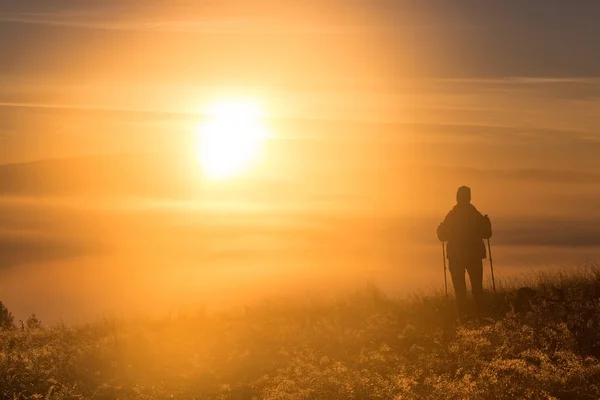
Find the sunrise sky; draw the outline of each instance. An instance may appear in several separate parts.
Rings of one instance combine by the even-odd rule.
[[[65,299],[40,288],[45,277],[64,271],[62,286],[71,287],[75,275],[91,285],[116,275],[77,275],[75,265],[109,265],[117,270],[150,270],[164,281],[163,269],[177,253],[176,265],[187,265],[170,274],[169,292],[201,291],[189,281],[208,279],[190,266],[210,253],[230,262],[269,265],[255,277],[243,271],[217,277],[219,282],[273,281],[272,264],[283,263],[301,271],[301,258],[312,265],[325,265],[343,275],[335,263],[350,254],[352,277],[407,283],[410,265],[437,272],[439,257],[434,229],[453,203],[458,185],[472,186],[474,204],[494,220],[499,260],[513,268],[590,260],[600,255],[600,212],[596,210],[600,184],[600,2],[447,1],[131,1],[3,0],[0,4],[0,265],[9,271],[2,288],[16,308],[26,312],[36,301],[23,302],[14,285],[43,297],[49,311],[63,315]],[[119,255],[118,261],[105,261],[106,254]]]

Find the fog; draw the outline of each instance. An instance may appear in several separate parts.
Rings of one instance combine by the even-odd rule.
[[[440,209],[438,213],[411,211],[407,208],[378,208],[364,198],[352,206],[348,196],[346,207],[335,207],[336,196],[328,203],[279,203],[268,206],[259,201],[231,203],[127,197],[28,197],[4,196],[0,204],[1,300],[21,319],[33,311],[46,321],[83,320],[104,315],[127,314],[161,315],[199,308],[213,310],[236,306],[249,306],[254,302],[266,299],[330,296],[372,283],[391,295],[406,295],[443,288],[443,271],[441,248],[435,237],[435,229],[447,210]],[[516,193],[512,191],[495,201],[474,192],[474,204],[493,216],[495,235],[492,241],[497,279],[503,280],[540,270],[559,267],[572,268],[600,259],[599,225],[600,215],[588,213],[584,206],[551,216],[550,209],[564,207],[559,195],[553,202],[541,203],[536,212],[521,212],[508,201]],[[450,190],[444,202],[450,208],[453,203],[453,194]],[[524,192],[518,195],[522,199],[534,194]],[[586,186],[578,185],[578,190],[585,191]]]

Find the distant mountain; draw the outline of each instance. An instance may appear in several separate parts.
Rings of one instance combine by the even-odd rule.
[[[177,154],[122,154],[118,155],[100,155],[0,165],[0,196],[126,196],[180,199],[198,195],[202,191],[203,181],[200,169],[195,159]],[[600,184],[600,174],[591,172],[538,169],[510,169],[502,170],[410,164],[394,161],[386,165],[356,162],[328,175],[316,169],[312,159],[304,164],[304,169],[287,174],[283,180],[265,176],[246,179],[233,185],[223,185],[219,188],[225,190],[228,197],[244,192],[244,198],[258,198],[298,200],[307,193],[346,196],[375,190],[389,197],[399,193],[399,184],[406,190],[419,188],[421,195],[431,195],[443,186],[449,186],[443,190],[453,190],[456,185],[468,183],[482,189],[495,187],[499,184],[536,182],[544,184],[593,185]],[[348,181],[345,187],[334,187],[330,181],[335,178]],[[212,188],[211,193],[216,193],[216,188]]]

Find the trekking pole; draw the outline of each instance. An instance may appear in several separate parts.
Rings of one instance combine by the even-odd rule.
[[[489,259],[490,263],[491,273],[493,288],[494,293],[496,293],[496,287],[495,282],[493,265],[492,254],[490,239],[488,238],[487,240],[489,252]]]
[[[445,242],[442,242],[443,258],[444,269],[444,273],[445,293],[445,297],[447,301],[448,295],[447,281],[446,264],[446,259]]]

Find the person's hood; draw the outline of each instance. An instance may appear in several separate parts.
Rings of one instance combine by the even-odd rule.
[[[463,187],[459,187],[459,188],[456,195],[457,204],[470,204],[471,200],[471,190],[470,188],[466,186],[461,186]]]

